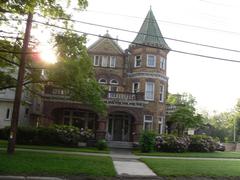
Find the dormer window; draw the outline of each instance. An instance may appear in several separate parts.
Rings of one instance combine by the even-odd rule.
[[[98,82],[101,84],[107,84],[107,81],[105,79],[101,78],[101,80],[100,78]]]
[[[142,56],[139,55],[135,56],[134,68],[135,67],[141,67],[141,57]]]
[[[118,85],[118,81],[114,79],[113,78],[110,82],[110,84],[114,85]]]
[[[154,55],[147,55],[147,67],[156,67],[156,56]]]

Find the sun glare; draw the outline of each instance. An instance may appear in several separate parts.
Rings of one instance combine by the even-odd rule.
[[[56,63],[57,61],[57,57],[56,57],[54,49],[50,46],[45,46],[47,45],[43,46],[41,44],[38,48],[39,53],[40,51],[40,56],[41,60],[47,63],[52,64]]]

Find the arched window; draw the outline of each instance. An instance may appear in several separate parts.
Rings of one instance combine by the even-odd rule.
[[[118,81],[114,79],[113,78],[110,82],[110,84],[117,85],[118,85]]]
[[[101,80],[100,78],[98,82],[101,84],[107,84],[107,81],[103,78],[101,78]]]

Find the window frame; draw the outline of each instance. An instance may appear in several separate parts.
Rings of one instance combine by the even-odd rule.
[[[136,55],[134,58],[134,67],[136,68],[137,67],[141,67],[142,57],[141,55]],[[140,64],[138,66],[137,64],[137,60],[139,60]],[[140,59],[137,59],[138,56]]]
[[[107,80],[103,78],[101,78],[97,81],[101,84],[107,84]],[[101,80],[104,80],[106,82],[101,82]]]
[[[145,100],[151,101],[154,101],[155,91],[155,83],[150,81],[149,81],[145,83],[145,98],[144,96]],[[148,94],[149,92],[147,90],[148,83],[149,85],[150,83],[154,86],[151,87],[153,87],[152,96],[152,98],[148,98]]]
[[[115,79],[111,79],[110,82],[111,85],[118,85],[120,83]],[[116,81],[116,83],[114,82],[113,84],[113,81]]]
[[[7,108],[5,119],[7,121],[9,121],[11,118],[11,108]]]
[[[150,126],[151,124],[150,129],[151,131],[153,127],[153,115],[148,115],[144,115],[143,128],[144,131],[146,131],[146,124],[144,123],[151,123]],[[152,120],[146,120],[146,118],[147,116],[152,118],[150,119]]]
[[[160,60],[160,68],[164,70],[166,70],[166,58],[165,57],[161,57]]]
[[[135,93],[140,92],[140,82],[133,82],[132,85],[132,93]],[[138,87],[136,91],[135,90],[134,86],[135,88],[135,86],[133,85],[138,84]]]
[[[156,55],[151,54],[147,54],[147,59],[146,66],[148,67],[152,67],[152,68],[156,67]],[[149,60],[149,57],[152,56],[154,57],[154,65],[149,65],[150,58]]]
[[[101,67],[108,67],[109,56],[102,56]],[[106,63],[106,64],[103,63],[107,62]],[[106,60],[106,61],[105,62],[105,60]]]
[[[159,95],[159,100],[160,102],[164,102],[164,96],[165,90],[165,86],[161,84],[159,87],[159,93],[160,97]]]
[[[100,66],[101,62],[100,61],[101,57],[100,59],[100,55],[94,55],[94,61],[93,65],[96,66]],[[99,63],[96,63],[97,62]]]
[[[158,130],[159,134],[163,134],[163,128],[164,120],[164,116],[160,116],[159,118],[158,125]],[[161,127],[161,128],[160,129],[160,127]]]
[[[110,65],[109,63],[110,67],[115,68],[116,66],[116,58],[117,60],[116,56],[110,56]],[[114,62],[113,64],[112,66],[112,62]]]

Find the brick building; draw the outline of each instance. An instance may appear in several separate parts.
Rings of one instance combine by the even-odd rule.
[[[166,99],[168,86],[168,77],[166,76],[167,62],[167,55],[170,49],[163,38],[155,18],[151,9],[150,9],[136,37],[125,52],[111,37],[108,33],[99,39],[87,49],[93,60],[93,64],[96,72],[96,79],[102,85],[109,89],[107,96],[103,98],[107,105],[107,116],[104,117],[95,112],[89,107],[79,102],[71,101],[64,98],[59,98],[63,92],[59,89],[49,87],[45,89],[45,97],[49,97],[43,100],[43,113],[49,122],[74,125],[80,128],[87,128],[92,129],[96,134],[96,139],[105,138],[110,141],[123,141],[134,142],[138,141],[139,136],[142,130],[147,130],[152,129],[162,134],[165,129]]]

